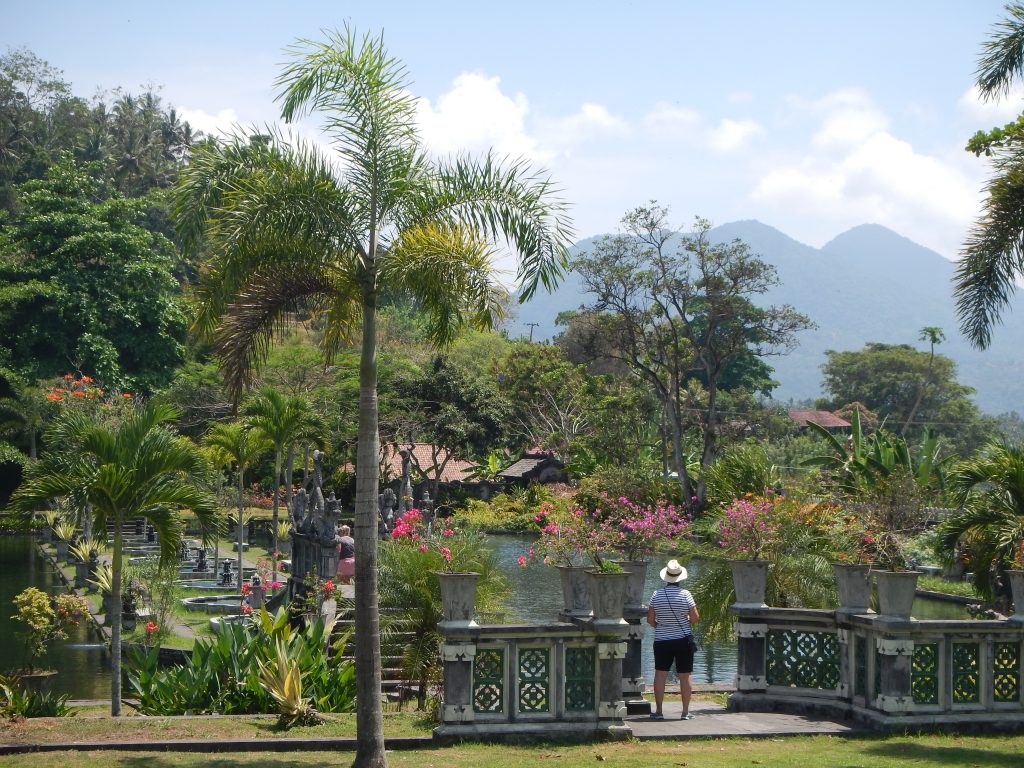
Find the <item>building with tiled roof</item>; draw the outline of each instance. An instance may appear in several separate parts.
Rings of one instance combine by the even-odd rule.
[[[801,427],[805,427],[809,424],[815,424],[825,429],[843,429],[851,427],[851,423],[845,420],[831,412],[818,410],[789,410],[788,414],[791,420]]]

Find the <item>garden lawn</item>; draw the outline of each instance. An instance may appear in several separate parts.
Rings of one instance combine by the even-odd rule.
[[[250,716],[142,717],[129,710],[129,716],[117,719],[101,715],[90,706],[89,715],[66,718],[36,718],[18,721],[0,720],[0,743],[55,743],[211,739],[239,739],[355,737],[355,714],[323,714],[326,722],[320,726],[298,727],[285,731],[278,728],[276,715]],[[385,714],[384,723],[385,735],[390,737],[429,736],[435,723],[414,712]],[[0,758],[0,763],[4,763],[10,758]]]
[[[1024,736],[963,737],[931,736],[876,738],[842,738],[818,736],[752,740],[743,739],[639,742],[611,742],[572,746],[550,745],[515,747],[476,744],[453,747],[388,752],[388,764],[393,768],[505,768],[510,765],[555,765],[559,768],[591,768],[599,761],[603,768],[635,768],[639,765],[655,767],[734,768],[757,766],[811,766],[823,768],[947,768],[954,765],[993,768],[1021,765]],[[50,753],[4,757],[4,765],[22,768],[61,768],[72,763],[78,768],[149,768],[258,766],[262,768],[306,768],[314,766],[351,766],[352,752],[244,753],[156,753],[126,752]]]

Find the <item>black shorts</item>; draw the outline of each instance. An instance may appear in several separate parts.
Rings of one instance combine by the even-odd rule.
[[[693,670],[694,656],[693,645],[689,637],[677,639],[654,641],[653,646],[655,665],[655,670],[665,672],[670,671],[674,662],[677,675],[691,674]]]

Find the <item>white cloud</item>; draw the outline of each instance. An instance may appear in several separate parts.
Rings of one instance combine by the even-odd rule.
[[[764,133],[762,126],[756,121],[749,119],[736,120],[723,118],[719,123],[717,128],[709,134],[709,143],[712,148],[720,152],[731,152],[743,148],[754,138]]]
[[[455,79],[450,90],[441,96],[435,105],[425,98],[419,100],[417,117],[424,142],[431,151],[440,154],[449,154],[467,151],[479,152],[493,148],[498,154],[542,160],[546,159],[546,153],[539,148],[535,139],[526,132],[525,121],[530,109],[525,95],[518,93],[511,97],[502,92],[499,77],[488,77],[481,73],[463,73]]]
[[[666,102],[658,102],[650,112],[645,115],[642,122],[645,129],[655,138],[672,140],[685,139],[691,139],[697,135],[701,127],[702,119],[699,113],[695,110]]]
[[[887,116],[863,92],[842,90],[808,106],[817,119],[805,152],[780,156],[770,162],[755,184],[751,199],[779,212],[799,210],[804,218],[818,218],[820,227],[832,230],[868,221],[884,224],[921,243],[952,257],[957,240],[978,211],[977,180],[966,175],[955,163],[940,156],[919,152],[909,143],[889,133]]]
[[[1024,108],[1024,87],[1016,84],[1006,97],[987,100],[983,99],[976,84],[965,91],[957,102],[957,106],[962,116],[972,124],[976,124],[979,129],[985,129],[1012,121]]]
[[[213,136],[223,136],[231,134],[238,126],[240,121],[236,110],[228,108],[221,110],[215,114],[211,114],[201,109],[192,109],[182,108],[180,112],[182,119],[190,124],[193,129],[201,131],[205,134]]]

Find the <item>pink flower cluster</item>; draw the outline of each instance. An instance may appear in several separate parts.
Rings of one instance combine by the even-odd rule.
[[[433,536],[428,536],[421,512],[414,508],[409,510],[396,521],[391,533],[392,540],[398,542],[418,543],[419,552],[428,553],[432,547],[436,549],[442,560],[444,570],[449,571],[453,569],[454,556],[451,547],[444,544],[445,540],[456,536],[456,529],[449,527],[442,529],[439,534],[435,532]]]
[[[775,503],[771,498],[751,498],[735,499],[725,510],[719,524],[719,545],[731,555],[740,559],[762,559],[776,542],[782,526],[775,514]]]
[[[402,515],[395,523],[391,533],[392,540],[406,539],[414,541],[418,541],[423,537],[424,527],[423,519],[422,515],[418,509],[412,508]]]
[[[592,515],[605,530],[615,549],[623,551],[626,560],[637,560],[654,554],[660,543],[681,538],[688,532],[691,520],[687,512],[661,500],[652,505],[637,504],[624,496],[615,499],[602,492],[600,505]]]

